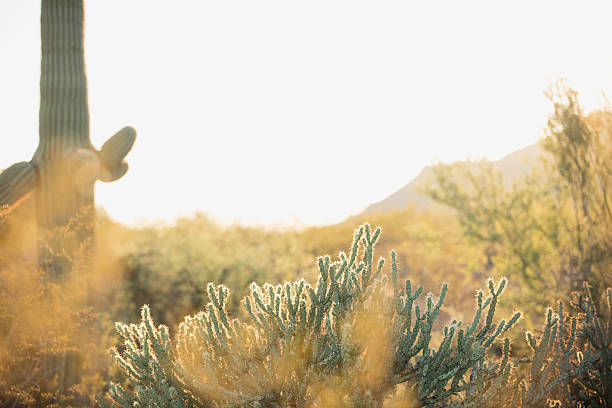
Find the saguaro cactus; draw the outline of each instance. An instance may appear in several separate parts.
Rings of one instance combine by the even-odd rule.
[[[19,204],[31,191],[35,192],[36,210],[39,230],[42,236],[39,254],[41,265],[52,279],[61,276],[71,265],[69,254],[74,252],[76,245],[86,241],[91,232],[90,223],[93,214],[95,180],[114,181],[124,175],[128,167],[124,159],[132,147],[136,136],[135,130],[130,127],[123,128],[113,136],[98,150],[93,147],[89,133],[89,114],[87,96],[87,83],[84,60],[83,33],[83,0],[42,0],[41,21],[41,37],[42,53],[40,86],[39,145],[32,159],[28,162],[16,163],[0,174],[0,207],[7,206],[9,210]],[[79,214],[83,215],[74,240],[51,238],[50,232],[65,226]]]

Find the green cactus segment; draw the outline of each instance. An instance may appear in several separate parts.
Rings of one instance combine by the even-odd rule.
[[[100,157],[103,168],[101,169],[100,180],[105,182],[114,181],[120,178],[127,172],[128,166],[124,159],[132,148],[136,138],[136,131],[131,127],[124,127],[107,141],[100,149]]]
[[[36,171],[33,165],[28,162],[19,162],[9,167],[0,174],[0,211],[5,206],[12,207],[16,205],[30,193],[34,189],[36,182]]]
[[[40,88],[39,137],[39,145],[35,157],[41,159],[59,159],[68,148],[92,148],[89,136],[89,116],[83,42],[83,21],[84,13],[82,0],[43,0],[41,6],[41,50],[42,54]]]
[[[14,208],[30,191],[35,190],[37,219],[41,237],[39,250],[40,264],[49,276],[62,276],[71,266],[71,257],[83,244],[91,241],[94,200],[94,185],[96,180],[113,181],[124,175],[128,167],[124,159],[132,147],[136,136],[135,130],[128,127],[121,130],[103,145],[101,152],[95,150],[90,139],[88,97],[84,55],[83,28],[84,13],[83,0],[41,0],[41,60],[39,134],[39,144],[30,163],[17,163],[0,174],[0,207]],[[51,236],[77,219],[76,240]]]
[[[84,177],[84,173],[91,174],[91,169],[97,167],[95,155],[79,154],[81,150],[93,150],[89,134],[89,117],[83,43],[83,0],[43,0],[41,4],[41,61],[39,131],[39,144],[32,160],[38,171],[38,183],[35,196],[38,225],[43,239],[39,248],[39,261],[50,277],[64,276],[71,264],[59,254],[73,254],[76,246],[63,239],[54,239],[49,236],[66,225],[85,208],[93,209],[94,178]],[[78,241],[85,242],[90,235],[88,228],[79,228],[77,232]],[[88,210],[88,215],[78,221],[85,226],[93,220],[93,212]]]

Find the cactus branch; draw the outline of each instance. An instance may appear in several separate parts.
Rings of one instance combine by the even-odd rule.
[[[34,165],[29,162],[19,162],[4,170],[0,175],[0,208],[8,206],[9,210],[18,205],[35,187],[37,174]]]
[[[124,127],[107,141],[103,145],[99,153],[102,166],[100,180],[106,182],[114,181],[120,178],[127,172],[128,166],[124,159],[132,148],[136,138],[136,131],[131,127]]]

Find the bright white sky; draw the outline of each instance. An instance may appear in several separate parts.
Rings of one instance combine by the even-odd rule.
[[[580,93],[583,105],[590,110],[601,102],[601,90],[612,95],[612,8],[604,2],[517,1],[507,2],[431,1],[241,0],[208,1],[92,0],[86,2],[86,52],[89,86],[92,140],[97,147],[122,126],[133,125],[140,135],[129,157],[130,171],[118,182],[97,185],[97,204],[106,208],[112,218],[128,223],[171,219],[200,210],[223,222],[267,224],[293,223],[316,224],[337,222],[401,188],[435,159],[450,161],[473,157],[497,158],[537,141],[551,107],[542,92],[551,81],[564,76]],[[40,0],[0,1],[0,169],[31,157],[37,144],[40,43]]]

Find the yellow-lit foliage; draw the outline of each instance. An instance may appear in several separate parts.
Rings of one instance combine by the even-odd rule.
[[[37,265],[36,246],[36,229],[32,219],[27,216],[31,201],[27,200],[24,205],[9,216],[5,214],[0,220],[1,237],[0,242],[0,406],[29,407],[56,406],[90,406],[93,394],[100,392],[109,374],[109,365],[106,350],[112,343],[109,334],[113,324],[109,317],[113,309],[110,294],[117,289],[121,276],[117,267],[118,253],[114,256],[108,241],[111,234],[115,239],[119,238],[118,227],[103,221],[99,223],[101,234],[94,251],[89,253],[97,261],[94,268],[88,267],[81,257],[73,258],[74,268],[63,280],[52,282]],[[79,380],[67,389],[60,385],[73,382],[68,377]],[[106,256],[98,256],[103,249]],[[57,233],[71,233],[64,230]]]

